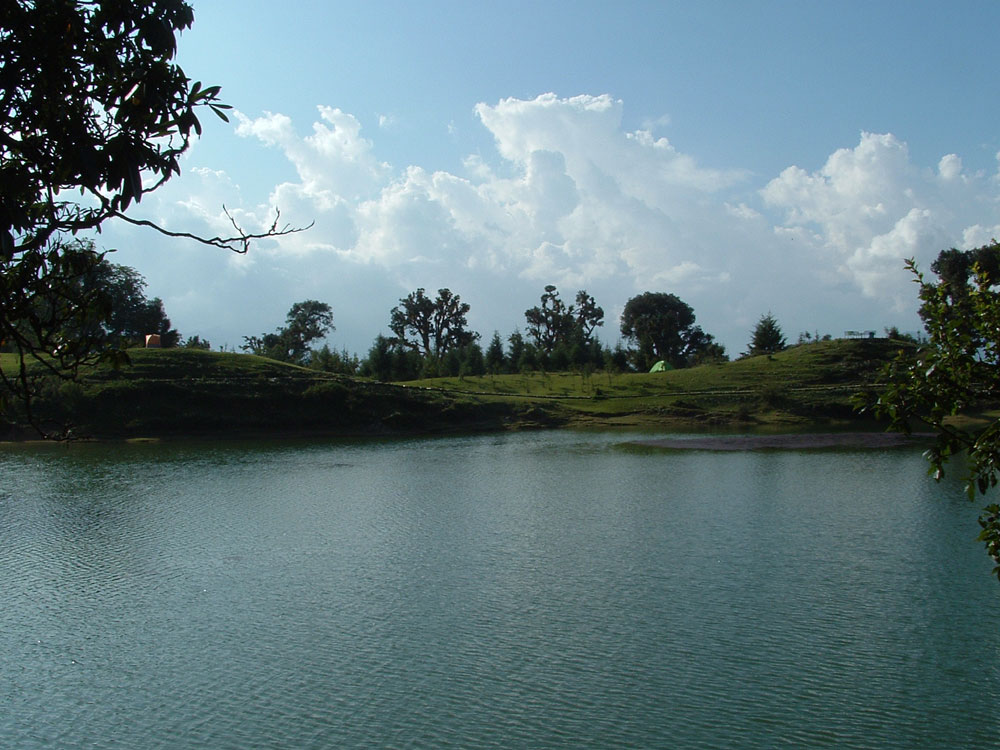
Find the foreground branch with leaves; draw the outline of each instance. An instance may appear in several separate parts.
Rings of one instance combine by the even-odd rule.
[[[226,211],[233,228],[232,234],[207,237],[171,230],[126,214],[130,207],[180,173],[180,157],[203,130],[196,112],[205,107],[225,121],[228,105],[219,102],[220,87],[190,80],[174,61],[178,34],[193,25],[194,11],[184,0],[59,0],[48,2],[6,0],[0,7],[0,310],[0,341],[19,356],[19,373],[2,379],[1,408],[13,399],[27,403],[38,388],[34,372],[72,379],[81,366],[121,356],[87,334],[107,316],[106,304],[82,282],[102,261],[99,252],[77,252],[70,238],[81,232],[98,231],[106,220],[115,219],[151,228],[162,233],[244,253],[253,240],[301,231],[295,227],[279,226],[279,216],[265,232],[245,232]]]
[[[925,453],[930,463],[929,473],[941,480],[947,463],[958,456],[965,457],[964,478],[969,499],[988,494],[997,486],[1000,463],[1000,419],[993,418],[983,429],[965,429],[953,418],[1000,404],[1000,295],[995,267],[976,261],[969,264],[969,273],[942,275],[937,284],[927,280],[911,259],[905,263],[919,287],[920,311],[929,339],[914,352],[903,352],[885,368],[886,387],[868,407],[889,420],[892,428],[906,432],[921,424],[931,428],[936,435],[935,444]],[[979,538],[997,565],[993,571],[1000,579],[1000,504],[993,502],[985,507],[979,521],[982,530]],[[1000,256],[1000,246],[996,242],[969,252],[970,256]]]

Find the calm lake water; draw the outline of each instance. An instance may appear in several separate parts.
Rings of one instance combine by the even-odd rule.
[[[401,441],[9,447],[0,450],[0,748],[580,748],[979,748],[1000,747],[1000,589],[976,535],[978,511],[955,482],[932,483],[918,450],[726,453],[625,450],[628,434],[559,432]]]

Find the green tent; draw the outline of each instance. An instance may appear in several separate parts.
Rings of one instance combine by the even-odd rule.
[[[671,365],[662,360],[657,361],[649,371],[651,373],[668,371],[674,369]]]

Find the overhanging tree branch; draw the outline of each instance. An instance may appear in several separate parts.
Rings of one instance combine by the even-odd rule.
[[[218,86],[204,86],[188,77],[175,60],[178,35],[194,23],[194,11],[186,0],[57,0],[4,0],[0,14],[0,297],[0,344],[15,355],[18,363],[0,374],[0,412],[11,417],[10,403],[20,402],[32,423],[31,399],[48,379],[74,378],[82,366],[120,357],[120,350],[94,334],[108,313],[107,305],[87,293],[86,275],[99,263],[100,254],[81,252],[69,239],[80,232],[99,231],[108,218],[243,254],[253,241],[293,234],[309,227],[279,226],[280,212],[266,232],[246,232],[224,207],[234,233],[212,237],[165,229],[154,222],[127,216],[129,207],[180,173],[180,157],[203,131],[197,115],[203,107],[228,122]]]
[[[230,212],[223,204],[223,210],[236,231],[236,235],[228,237],[218,236],[208,238],[187,232],[177,232],[163,228],[151,221],[133,218],[119,212],[114,213],[115,217],[133,225],[148,227],[166,236],[174,238],[186,238],[207,245],[230,250],[239,254],[245,254],[249,249],[251,243],[256,240],[285,236],[305,231],[314,226],[314,221],[304,227],[293,227],[287,224],[279,229],[277,224],[280,220],[280,210],[275,208],[275,218],[268,230],[262,233],[248,233],[239,226]]]
[[[1000,266],[1000,245],[996,241],[970,251],[943,250],[931,267],[938,278],[937,282],[927,280],[910,258],[905,263],[919,289],[920,311],[929,339],[916,351],[901,350],[896,359],[886,365],[880,393],[858,397],[858,405],[888,419],[890,428],[909,433],[912,423],[926,424],[934,431],[937,439],[924,455],[929,460],[929,473],[936,479],[943,478],[947,462],[964,453],[963,472],[968,498],[986,494],[1000,482],[1000,423],[991,412],[1000,397],[1000,295],[996,283]],[[985,507],[979,521],[982,531],[980,535],[996,565],[993,572],[1000,577],[1000,506],[995,501]],[[954,420],[957,415],[980,413],[987,421],[985,428]]]

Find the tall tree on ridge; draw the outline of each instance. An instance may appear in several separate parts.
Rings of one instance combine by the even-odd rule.
[[[693,309],[674,294],[647,292],[627,300],[621,317],[621,334],[638,347],[632,351],[632,357],[638,369],[647,369],[661,359],[676,367],[685,367],[695,363],[698,357],[709,350],[717,357],[724,357],[724,349],[714,341],[714,337],[695,325],[695,315]]]
[[[439,289],[436,299],[430,299],[423,288],[419,288],[401,300],[390,312],[390,329],[395,336],[396,343],[419,353],[422,357],[438,359],[452,349],[461,348],[479,338],[478,334],[467,329],[467,314],[471,307],[447,288]]]
[[[773,354],[783,350],[788,346],[785,337],[775,317],[769,312],[763,315],[757,323],[752,333],[751,339],[745,356],[755,356],[765,354]]]

